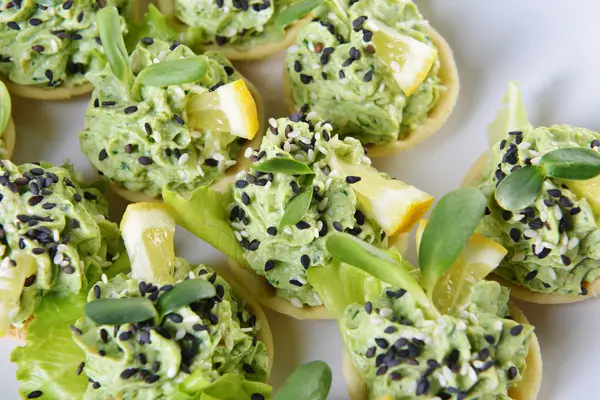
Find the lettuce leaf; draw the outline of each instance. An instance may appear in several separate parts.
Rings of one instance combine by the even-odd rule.
[[[204,186],[193,192],[189,199],[185,199],[178,194],[165,189],[162,194],[164,202],[173,208],[177,224],[181,226],[239,263],[245,263],[244,253],[228,222],[229,215],[225,206],[231,202],[230,192],[222,193],[216,191],[209,186]]]
[[[173,400],[228,400],[251,399],[253,394],[260,394],[266,400],[270,399],[272,387],[264,383],[251,381],[246,380],[242,375],[233,373],[228,373],[220,377],[212,382],[208,382],[203,376],[202,371],[197,370],[178,386],[178,392],[173,396]]]
[[[487,126],[487,131],[488,139],[490,146],[500,141],[506,136],[508,132],[515,131],[524,131],[531,128],[527,117],[525,108],[523,104],[520,88],[517,82],[510,81],[508,90],[503,97],[503,103],[497,114],[496,120]]]
[[[85,354],[72,339],[72,333],[69,326],[83,315],[83,308],[86,302],[86,293],[82,292],[76,296],[72,294],[66,297],[58,297],[57,293],[46,295],[36,310],[35,318],[29,326],[26,345],[15,349],[11,355],[11,361],[18,364],[17,378],[20,382],[19,392],[25,397],[30,393],[37,390],[41,390],[45,399],[73,399],[82,397],[88,385],[88,380],[85,374],[76,375],[77,366],[85,359]]]

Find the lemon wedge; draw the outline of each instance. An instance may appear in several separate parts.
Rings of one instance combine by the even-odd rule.
[[[465,304],[471,293],[470,288],[488,275],[496,268],[508,252],[504,247],[492,240],[478,234],[473,234],[465,247],[457,259],[436,285],[433,292],[433,300],[436,307],[441,313],[448,313],[456,305],[460,305]],[[417,250],[419,247],[421,238],[424,230],[427,224],[427,220],[422,220],[419,224],[416,235]]]
[[[376,20],[369,20],[367,24],[368,28],[373,31],[372,43],[374,44],[376,50],[376,54],[393,72],[393,76],[400,86],[406,96],[410,96],[426,78],[435,62],[438,55],[438,49],[430,45],[422,42],[410,36],[401,34],[388,26]]]
[[[9,262],[8,256],[0,264],[0,337],[5,336],[8,330],[19,310],[20,298],[24,287],[24,283],[27,277],[35,273],[36,267],[35,259],[24,252],[20,252],[14,259],[17,265],[13,266]]]
[[[174,247],[174,236],[176,225],[169,207],[161,203],[147,202],[129,204],[124,214],[120,227],[130,260],[133,279],[134,278],[151,282],[167,283],[173,280],[175,258]]]
[[[589,204],[595,217],[596,222],[600,223],[600,176],[587,180],[579,180],[567,181],[565,182],[568,188],[574,193],[581,198],[585,198]]]
[[[251,140],[256,134],[259,128],[258,115],[255,101],[243,80],[240,79],[222,86],[211,92],[207,91],[198,95],[191,95],[186,104],[186,111],[190,126],[194,129],[207,129],[218,132],[228,132],[235,136]]]
[[[385,179],[372,167],[364,165],[350,164],[334,156],[330,164],[334,170],[339,171],[347,177],[357,177],[361,179],[350,185],[361,205],[365,206],[366,211],[384,230],[390,236],[400,233],[409,232],[416,223],[427,212],[433,201],[433,197],[418,189],[399,180]]]

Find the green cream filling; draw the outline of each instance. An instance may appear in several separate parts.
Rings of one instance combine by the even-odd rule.
[[[481,281],[474,286],[469,305],[457,315],[445,315],[434,321],[426,318],[423,310],[410,294],[388,286],[385,294],[365,306],[353,305],[348,307],[340,324],[347,348],[358,373],[362,376],[368,388],[370,399],[382,399],[387,395],[396,400],[443,398],[475,398],[483,400],[509,399],[508,389],[522,379],[526,366],[525,358],[529,351],[529,340],[534,332],[531,325],[522,325],[508,318],[508,304],[509,291],[496,283]]]
[[[493,193],[498,183],[498,179],[510,174],[515,167],[538,162],[540,157],[555,149],[571,147],[591,148],[592,142],[600,139],[600,134],[581,128],[575,128],[564,125],[556,125],[549,128],[543,127],[529,130],[520,135],[510,135],[492,147],[491,169],[480,184],[480,188],[487,194],[490,213],[484,217],[477,231],[496,241],[508,249],[508,253],[496,270],[496,274],[513,283],[527,288],[535,292],[568,295],[577,295],[585,292],[584,286],[600,276],[600,230],[588,201],[567,188],[568,182],[550,178],[545,179],[542,192],[531,206],[515,214],[502,210],[494,200]]]
[[[186,194],[224,175],[225,171],[235,163],[235,157],[240,147],[238,138],[228,133],[212,131],[208,129],[194,130],[189,126],[185,108],[187,99],[191,96],[204,93],[218,84],[227,84],[240,78],[231,65],[220,53],[208,51],[204,55],[208,60],[208,71],[202,79],[193,83],[163,87],[141,86],[141,101],[132,98],[128,89],[112,74],[109,66],[88,76],[94,87],[92,99],[86,113],[86,129],[79,134],[81,148],[94,166],[113,182],[132,191],[144,193],[152,197],[158,197],[164,187],[180,194]],[[189,48],[155,39],[151,44],[139,43],[130,57],[133,72],[136,76],[143,68],[158,62],[180,59],[196,55]]]
[[[244,308],[243,302],[236,297],[228,283],[205,266],[194,267],[182,259],[177,259],[174,279],[181,280],[186,278],[207,280],[215,286],[217,297],[179,308],[171,313],[183,319],[180,323],[170,317],[165,317],[158,326],[152,322],[118,325],[97,325],[88,318],[80,318],[75,325],[83,334],[73,334],[74,340],[86,354],[84,373],[92,380],[83,399],[119,398],[124,400],[135,399],[161,399],[186,398],[180,386],[198,385],[198,379],[205,379],[207,385],[228,373],[238,374],[251,381],[264,382],[268,378],[266,348],[265,344],[255,339],[260,329],[260,322]],[[141,297],[140,282],[121,273],[107,283],[98,282],[88,296],[88,302],[96,299],[94,292],[99,290],[101,298]],[[145,293],[145,297],[153,300],[151,293]],[[149,342],[142,337],[149,332]],[[95,389],[93,381],[101,386]]]
[[[318,122],[314,125],[283,118],[278,120],[270,119],[270,129],[265,135],[259,150],[250,155],[251,159],[261,162],[282,156],[294,158],[308,164],[315,176],[294,176],[281,173],[263,174],[250,171],[238,173],[238,181],[233,187],[234,202],[230,205],[232,226],[238,239],[246,251],[247,262],[256,274],[264,277],[276,289],[277,295],[290,301],[297,307],[322,305],[322,301],[307,280],[307,268],[326,268],[333,260],[325,249],[325,234],[339,229],[343,231],[350,230],[359,238],[378,247],[387,247],[387,239],[378,224],[364,212],[344,174],[331,168],[330,160],[334,157],[339,157],[348,163],[366,165],[370,164],[360,143],[356,139],[333,137],[330,123]],[[280,222],[287,206],[296,193],[314,189],[313,199],[308,210],[302,218],[301,225],[288,226],[281,229]],[[248,205],[243,202],[246,196],[250,201]]]
[[[247,51],[256,46],[279,42],[285,38],[285,31],[275,27],[276,16],[295,2],[291,0],[224,0],[220,1],[208,0],[175,0],[175,16],[188,27],[185,34],[186,42],[193,46],[220,45],[234,48],[241,51]]]
[[[101,70],[106,62],[100,43],[98,30],[96,25],[95,16],[101,5],[113,5],[122,9],[130,8],[129,0],[115,0],[94,2],[89,0],[60,2],[51,6],[43,6],[32,0],[21,1],[1,1],[0,8],[4,11],[0,12],[0,74],[5,76],[12,82],[23,85],[35,85],[43,87],[77,86],[87,82],[85,74]],[[122,19],[122,28],[125,32],[125,24]]]
[[[1,268],[10,268],[17,254],[23,251],[35,258],[35,269],[29,272],[20,296],[18,312],[13,319],[14,326],[19,326],[31,317],[44,294],[52,292],[60,294],[77,293],[88,285],[88,280],[99,277],[103,269],[110,266],[120,248],[120,233],[117,226],[107,219],[108,205],[98,190],[81,186],[74,177],[74,172],[70,166],[58,167],[45,163],[40,165],[28,164],[18,166],[5,160],[0,163],[0,189],[2,225],[0,231],[0,251],[3,257]]]
[[[364,30],[354,30],[352,22],[362,15],[380,21],[401,33],[412,37],[424,43],[432,44],[427,34],[428,24],[424,21],[415,4],[410,1],[394,2],[383,0],[360,0],[345,9],[344,14],[329,12],[302,28],[295,45],[289,49],[286,58],[287,78],[290,86],[294,104],[298,107],[306,105],[308,109],[330,119],[341,135],[352,135],[367,144],[386,144],[402,138],[421,124],[439,99],[440,81],[438,76],[440,64],[438,59],[426,78],[411,96],[406,97],[392,74],[392,70],[377,56],[377,48],[364,39]],[[361,57],[344,67],[353,48],[359,51]],[[368,73],[371,77],[365,78]]]

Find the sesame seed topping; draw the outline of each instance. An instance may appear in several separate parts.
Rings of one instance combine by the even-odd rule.
[[[389,343],[386,339],[382,338],[375,338],[375,342],[379,348],[385,349],[389,347]]]
[[[147,45],[151,45],[155,42],[154,41],[151,37],[145,37],[141,39],[141,42]]]
[[[298,287],[302,287],[304,285],[301,282],[296,279],[290,279],[289,282],[290,284]]]
[[[177,114],[173,114],[173,118],[177,124],[178,123],[180,125],[185,125],[185,121]]]
[[[530,281],[534,279],[537,276],[538,272],[537,270],[534,270],[529,272],[524,276],[525,281]]]
[[[40,390],[36,390],[31,392],[27,395],[27,399],[35,399],[41,397],[43,394],[44,393]]]
[[[131,114],[137,112],[138,108],[137,106],[133,105],[134,106],[129,106],[124,109],[124,113],[127,114]]]
[[[145,166],[150,165],[154,162],[153,161],[150,157],[144,156],[142,156],[138,158],[138,161],[140,164]]]
[[[306,255],[302,255],[300,259],[301,265],[305,268],[303,269],[308,269],[310,265],[310,258],[309,256],[305,254]]]
[[[272,260],[268,260],[265,262],[264,269],[267,272],[271,270],[275,267],[275,262]]]
[[[360,181],[361,179],[361,177],[357,176],[347,176],[346,178],[346,182],[350,184],[356,183]]]
[[[336,231],[341,232],[343,231],[343,228],[339,221],[333,221],[333,226]]]
[[[510,334],[513,336],[517,336],[521,333],[523,329],[523,325],[518,325],[510,329]]]

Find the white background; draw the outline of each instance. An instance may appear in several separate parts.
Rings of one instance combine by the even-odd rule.
[[[445,127],[430,140],[403,154],[375,162],[381,169],[438,197],[459,185],[465,172],[486,146],[485,125],[493,119],[509,79],[519,80],[530,120],[534,125],[569,124],[600,131],[600,22],[600,2],[596,0],[433,0],[418,2],[424,15],[449,41],[454,51],[461,78],[461,91],[457,108]],[[600,300],[590,300],[585,303],[560,306],[523,305],[524,311],[535,326],[541,343],[544,362],[544,376],[540,399],[597,399],[600,374],[600,320],[596,318],[600,311]],[[83,128],[86,100],[46,103],[14,98],[14,113],[18,135],[14,160],[18,163],[43,159],[57,164],[68,158],[89,177],[94,176],[85,157],[79,151],[77,132]],[[277,387],[298,364],[315,359],[322,359],[330,364],[335,373],[330,400],[347,399],[341,368],[342,345],[333,321],[301,322],[273,313],[268,313],[275,338],[275,362],[271,383]],[[245,64],[239,67],[261,90],[269,116],[282,116],[286,114],[282,104],[280,81],[282,54],[265,61]],[[185,232],[178,232],[177,252],[196,263],[223,264],[225,257]],[[0,399],[18,399],[17,386],[14,376],[15,366],[9,363],[9,354],[15,343],[3,338],[0,342]],[[111,195],[113,216],[118,217],[123,211],[124,203]]]

